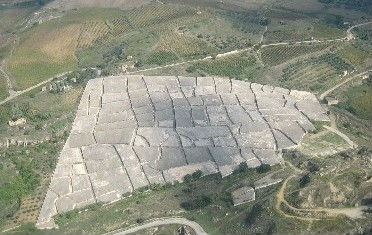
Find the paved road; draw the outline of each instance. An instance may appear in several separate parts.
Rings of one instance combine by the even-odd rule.
[[[364,72],[354,75],[343,81],[333,87],[332,87],[326,91],[322,93],[319,97],[320,100],[322,100],[328,95],[338,88],[352,80],[361,76],[363,76],[369,73],[367,72],[369,71],[364,71]]]
[[[179,224],[186,225],[194,229],[195,233],[199,235],[208,235],[201,226],[197,223],[184,218],[166,218],[162,219],[159,219],[146,223],[142,225],[136,226],[120,232],[114,233],[110,233],[113,235],[124,235],[136,232],[141,230],[146,229],[157,226],[175,224]]]

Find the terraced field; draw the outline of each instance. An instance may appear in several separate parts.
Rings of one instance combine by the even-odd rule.
[[[324,55],[317,57],[312,58],[292,64],[283,70],[283,74],[280,83],[286,86],[291,87],[295,86],[299,89],[310,90],[314,92],[318,92],[323,91],[335,84],[339,81],[344,70],[351,71],[354,67],[340,58],[333,54],[324,54]]]
[[[46,23],[33,28],[22,35],[20,42],[13,54],[9,59],[8,66],[8,70],[15,79],[14,89],[21,90],[26,88],[62,72],[73,70],[77,68],[77,59],[75,55],[78,48],[90,47],[94,42],[108,33],[109,29],[104,20],[109,15],[116,16],[120,11],[115,10],[91,11],[83,10],[81,11],[68,14],[60,20],[52,20]]]
[[[314,52],[319,51],[326,49],[329,45],[330,44],[317,44],[311,45],[305,44],[303,45],[292,45],[276,46],[266,47],[261,50],[261,57],[265,65],[272,66],[280,64],[297,57]]]

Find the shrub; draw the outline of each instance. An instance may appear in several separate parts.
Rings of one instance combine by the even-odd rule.
[[[234,173],[238,173],[245,172],[249,170],[248,166],[246,162],[241,162],[238,167],[234,172]]]
[[[300,187],[302,188],[309,184],[310,182],[310,177],[307,173],[306,175],[302,176],[299,181]]]
[[[203,195],[199,197],[198,197],[195,199],[190,201],[184,202],[183,201],[180,205],[183,209],[188,210],[193,210],[203,208],[211,204],[212,203],[212,199],[209,196]]]
[[[271,170],[271,166],[268,164],[264,164],[260,165],[260,166],[256,168],[257,173],[265,173],[270,171]]]
[[[247,215],[245,220],[245,224],[249,226],[250,226],[255,223],[255,222],[257,218],[263,211],[262,205],[258,204],[255,204]]]

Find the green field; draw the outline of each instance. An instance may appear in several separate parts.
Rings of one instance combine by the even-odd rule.
[[[372,86],[367,84],[363,84],[363,85],[356,86],[350,88],[345,91],[346,100],[345,100],[341,103],[340,104],[340,108],[341,107],[345,109],[359,118],[368,120],[372,120]]]
[[[304,44],[302,45],[276,46],[272,46],[263,48],[261,53],[261,57],[265,65],[271,66],[280,64],[297,57],[314,52],[319,51],[326,49],[329,45],[327,44],[316,44],[310,45]]]
[[[297,89],[308,90],[313,92],[318,93],[327,89],[336,84],[339,80],[344,70],[351,71],[353,66],[348,63],[341,58],[333,54],[327,53],[329,54],[324,54],[318,57],[315,57],[294,63],[288,66],[283,70],[283,74],[280,83],[288,88],[293,87]]]
[[[213,75],[218,76],[224,76],[243,79],[252,80],[255,76],[259,69],[259,65],[256,64],[256,60],[252,54],[246,53],[241,53],[240,55],[236,55],[219,58],[213,59],[215,60],[197,62],[189,66],[186,71],[190,73],[196,73],[203,76]]]
[[[7,89],[6,82],[4,75],[0,72],[0,100],[5,99],[9,94]]]

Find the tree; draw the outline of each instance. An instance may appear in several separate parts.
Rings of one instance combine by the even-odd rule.
[[[309,184],[310,182],[310,177],[307,173],[306,175],[302,176],[299,181],[300,185],[301,189],[302,188]]]
[[[271,166],[268,164],[264,164],[260,165],[260,166],[256,168],[257,173],[265,173],[270,171],[271,170]]]

